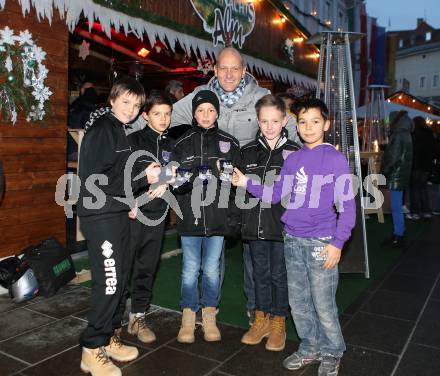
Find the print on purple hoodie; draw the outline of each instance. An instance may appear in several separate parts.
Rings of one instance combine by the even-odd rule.
[[[311,149],[306,146],[288,156],[285,161],[281,170],[279,179],[274,183],[273,187],[267,187],[249,179],[246,188],[252,195],[266,202],[276,203],[282,200],[286,209],[281,218],[286,232],[292,236],[301,237],[332,237],[331,244],[340,249],[349,238],[355,224],[356,208],[348,163],[344,155],[335,149],[332,145],[324,143]],[[338,215],[334,207],[338,206]]]

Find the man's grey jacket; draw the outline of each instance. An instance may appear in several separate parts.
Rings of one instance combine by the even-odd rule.
[[[228,133],[237,139],[242,147],[243,146],[254,140],[259,128],[256,115],[255,104],[263,95],[271,94],[269,90],[259,86],[255,78],[248,73],[245,74],[249,76],[248,84],[245,87],[244,93],[241,97],[232,107],[228,108],[220,102],[220,115],[218,121],[219,128]],[[215,76],[206,85],[202,85],[194,89],[195,90],[173,105],[173,109],[171,121],[171,127],[183,124],[192,124],[192,100],[195,94],[201,90],[211,90],[217,92],[211,88]],[[299,138],[296,131],[296,126],[293,118],[288,114],[288,122],[286,126],[290,139],[301,145]]]

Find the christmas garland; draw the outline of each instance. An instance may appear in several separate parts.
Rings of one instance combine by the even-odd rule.
[[[0,29],[0,115],[3,122],[11,121],[15,125],[17,118],[18,109],[24,112],[26,117],[27,122],[43,120],[48,110],[48,100],[52,93],[48,87],[43,84],[47,77],[48,69],[41,63],[45,58],[46,54],[40,47],[35,44],[28,30],[20,31],[18,35],[15,35],[13,30],[6,26],[4,29]]]

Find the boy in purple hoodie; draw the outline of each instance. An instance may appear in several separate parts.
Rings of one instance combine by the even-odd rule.
[[[284,360],[283,366],[290,370],[298,370],[313,362],[320,362],[318,376],[337,376],[341,357],[346,349],[339,322],[335,298],[338,282],[338,264],[344,243],[348,240],[355,223],[355,205],[352,187],[352,179],[346,157],[331,145],[324,143],[324,133],[329,129],[328,110],[324,102],[318,99],[310,99],[299,104],[297,108],[298,124],[298,131],[304,143],[303,149],[289,155],[282,167],[279,180],[271,187],[259,184],[249,179],[237,169],[234,170],[233,185],[244,187],[254,196],[266,202],[276,203],[281,201],[286,209],[280,220],[284,223],[284,249],[287,272],[289,300],[291,311],[301,343],[297,351]]]

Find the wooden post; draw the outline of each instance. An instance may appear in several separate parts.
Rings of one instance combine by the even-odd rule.
[[[84,136],[84,130],[82,129],[77,129],[69,128],[68,131],[69,133],[78,145],[78,154],[77,161],[72,161],[68,163],[68,167],[71,168],[75,168],[78,174],[79,165],[80,153],[81,144]],[[80,229],[80,225],[79,218],[77,215],[76,220],[76,241],[80,241],[85,240],[85,239]],[[71,204],[77,204],[75,203],[77,202],[73,203]]]

